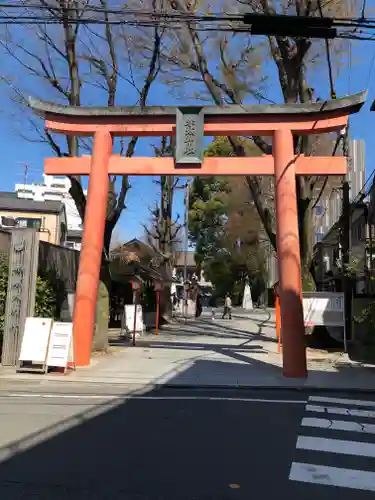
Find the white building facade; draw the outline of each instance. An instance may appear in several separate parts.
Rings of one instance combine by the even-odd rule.
[[[67,239],[66,246],[76,250],[80,250],[83,231],[83,227],[81,218],[78,212],[74,201],[69,192],[71,185],[70,180],[66,177],[58,177],[43,175],[43,183],[23,184],[20,183],[15,185],[15,191],[18,198],[39,201],[60,201],[64,204],[67,218]],[[83,192],[87,195],[86,191]]]
[[[319,264],[318,280],[323,282],[325,273],[331,272],[335,275],[341,274],[341,252],[339,220],[342,214],[342,203],[343,195],[341,181],[336,187],[327,188],[316,207],[315,237],[317,243],[322,243],[316,246]],[[350,237],[351,257],[352,261],[362,262],[361,269],[365,267],[364,263],[366,258],[367,220],[364,207],[367,203],[367,198],[359,196],[366,184],[365,144],[363,140],[349,140],[348,172],[346,178],[349,184],[349,199],[351,204],[350,227]]]
[[[341,183],[339,179],[338,186],[331,189],[329,184],[315,209],[316,222],[315,224],[316,232],[315,234],[316,242],[322,241],[323,239],[339,219],[342,213],[342,194]],[[348,173],[346,177],[350,187],[350,202],[353,202],[356,197],[365,184],[366,180],[365,161],[365,144],[363,140],[349,140]]]

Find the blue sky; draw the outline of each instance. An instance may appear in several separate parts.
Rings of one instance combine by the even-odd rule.
[[[375,97],[375,42],[357,42],[352,45],[352,65],[348,67],[348,61],[344,61],[345,65],[335,79],[336,92],[339,97],[351,93],[355,93],[367,88],[369,92],[368,100],[363,110],[351,119],[351,133],[354,138],[361,138],[366,141],[367,175],[370,175],[375,166],[375,113],[370,113],[369,108]],[[31,165],[28,180],[36,182],[42,181],[43,160],[47,156],[51,156],[51,151],[46,145],[24,141],[19,135],[19,123],[22,123],[22,115],[13,116],[14,106],[10,102],[3,86],[0,96],[0,131],[2,139],[1,162],[1,179],[0,190],[13,191],[16,183],[23,182],[24,163]],[[149,210],[158,198],[158,187],[151,177],[130,178],[132,187],[127,196],[127,208],[120,219],[117,235],[125,240],[143,234],[142,223],[149,219]],[[316,95],[322,98],[329,98],[328,73],[324,63],[309,81],[316,91]],[[149,102],[153,105],[163,105],[188,104],[169,95],[164,86],[157,84],[153,88]],[[270,77],[267,92],[269,98],[281,102],[274,66],[270,62],[269,73]],[[149,140],[141,138],[136,151],[136,156],[146,156],[152,154],[151,144],[159,142],[156,137]],[[18,79],[24,78],[16,64],[8,59],[6,70]],[[30,79],[28,87],[29,93],[44,98],[43,89]],[[183,213],[183,193],[176,193],[175,212]],[[122,93],[128,97],[121,104],[130,105],[135,102],[129,89],[122,87]],[[45,99],[50,99],[52,95],[47,95]],[[103,104],[97,102],[91,104]]]

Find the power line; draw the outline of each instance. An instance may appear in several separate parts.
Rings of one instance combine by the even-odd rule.
[[[374,51],[370,65],[367,78],[366,81],[366,85],[365,87],[367,88],[369,84],[372,72],[373,67],[375,60],[375,49]]]
[[[121,8],[108,8],[92,5],[73,7],[56,5],[36,4],[28,4],[26,5],[18,3],[8,4],[0,3],[0,9],[17,9],[26,11],[31,10],[37,10],[51,12],[73,12],[77,14],[89,12],[122,15],[142,15],[156,17],[179,18],[189,18],[192,20],[221,20],[242,21],[248,16],[260,19],[281,19],[308,20],[312,22],[316,21],[316,17],[310,16],[271,15],[255,13],[257,14],[222,14],[217,13],[200,15],[194,14],[187,12],[168,12],[164,10],[153,10]],[[364,16],[366,5],[366,0],[364,0],[361,17],[341,17],[323,18],[336,26],[344,26],[356,24],[371,23],[375,23],[375,18],[367,18]]]
[[[137,27],[149,28],[154,27],[174,29],[179,29],[183,28],[185,24],[189,22],[184,20],[173,20],[175,24],[168,20],[160,21],[118,20],[84,19],[69,19],[69,24],[74,25],[123,25]],[[36,17],[30,17],[21,19],[17,16],[13,17],[0,18],[0,25],[25,25],[29,26],[42,24],[48,26],[63,24],[63,19]],[[261,33],[253,33],[250,27],[245,26],[236,28],[226,25],[222,26],[218,25],[216,26],[194,26],[194,31],[199,31],[208,32],[212,31],[216,32],[221,31],[235,33],[243,33],[268,36],[273,36]],[[365,33],[355,35],[349,32],[347,33],[337,33],[334,38],[363,41],[375,41],[375,34]],[[301,35],[293,36],[288,35],[292,38],[311,38],[311,35],[307,34],[304,36]],[[320,35],[314,38],[326,38]],[[375,29],[375,25],[372,27]]]
[[[317,18],[315,17],[276,15],[270,16],[266,15],[254,14],[241,15],[237,14],[220,14],[200,15],[183,12],[179,12],[153,11],[141,9],[112,9],[94,6],[90,6],[74,8],[33,4],[28,4],[27,6],[16,4],[0,4],[0,9],[18,9],[27,12],[31,10],[49,11],[50,15],[62,14],[66,17],[70,12],[77,16],[81,14],[93,13],[98,14],[111,14],[122,17],[127,16],[144,16],[149,17],[153,21],[161,19],[174,19],[196,21],[206,21],[213,22],[217,21],[244,22],[250,24],[245,18],[256,16],[256,20],[260,22],[274,20],[283,21],[304,21],[313,25]],[[375,25],[375,19],[369,18],[338,18],[340,17],[331,18],[323,17],[323,19],[333,26],[340,27],[351,27],[355,26],[373,28]],[[4,13],[3,17],[11,17]],[[256,23],[253,18],[252,23]]]
[[[336,99],[336,93],[334,87],[333,75],[331,59],[330,50],[329,40],[325,39],[326,56],[327,60],[329,78],[331,99]],[[318,6],[320,17],[323,18],[323,12],[321,4],[321,0],[318,0]]]

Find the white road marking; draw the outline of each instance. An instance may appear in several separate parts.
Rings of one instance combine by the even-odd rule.
[[[306,411],[321,413],[332,414],[344,415],[348,416],[364,418],[375,418],[375,411],[355,409],[351,409],[343,407],[329,407],[325,406],[311,405],[307,404],[305,408]]]
[[[320,396],[309,396],[305,409],[308,416],[302,417],[301,426],[306,432],[309,427],[322,429],[375,435],[375,424],[367,423],[362,420],[355,421],[356,418],[365,419],[375,419],[375,401],[361,400]],[[300,482],[368,491],[375,491],[375,471],[369,471],[339,468],[330,466],[297,462],[293,462],[290,471],[289,480]],[[299,435],[297,439],[296,449],[324,453],[341,454],[351,456],[375,458],[375,443],[336,439],[330,438]],[[341,415],[349,418],[342,420],[336,420],[330,415]],[[312,413],[319,414],[313,417]],[[335,458],[331,457],[333,463]]]
[[[307,436],[299,436],[297,440],[296,448],[300,449],[325,452],[359,456],[375,458],[375,444],[371,443],[351,441]]]
[[[320,396],[309,396],[309,401],[322,403],[326,403],[343,404],[351,406],[361,406],[374,407],[375,409],[375,401],[361,400],[354,400],[342,398],[335,398]]]
[[[157,344],[151,344],[144,349],[147,350],[147,348],[157,348],[166,347],[171,349],[180,349],[182,348],[188,350],[202,350],[205,348],[202,346],[190,346],[192,345],[186,346],[186,344],[185,344],[177,342],[172,344],[161,344],[163,343]]]
[[[31,398],[54,399],[84,399],[93,400],[97,399],[114,400],[131,400],[131,399],[155,401],[166,400],[187,400],[220,401],[246,402],[253,403],[278,404],[306,404],[307,400],[294,400],[246,398],[242,398],[199,396],[161,396],[123,395],[92,395],[62,394],[22,393],[8,393],[4,396],[0,395],[0,398]]]
[[[333,420],[317,418],[312,418],[306,417],[302,419],[301,425],[304,427],[310,427],[327,429],[332,430],[346,431],[353,432],[359,432],[371,434],[375,434],[375,425],[371,424],[349,421]]]
[[[293,462],[290,473],[289,479],[293,481],[348,488],[353,489],[369,491],[375,491],[375,473],[366,471],[339,468],[327,466],[323,466],[311,464]]]

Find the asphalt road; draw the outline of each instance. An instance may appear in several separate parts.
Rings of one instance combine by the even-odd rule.
[[[301,393],[293,391],[211,391],[163,390],[122,395],[123,389],[55,384],[40,386],[18,384],[0,391],[0,500],[34,499],[53,500],[118,500],[240,500],[244,499],[333,500],[371,500],[375,490],[375,428],[371,425],[375,417],[375,396]]]

